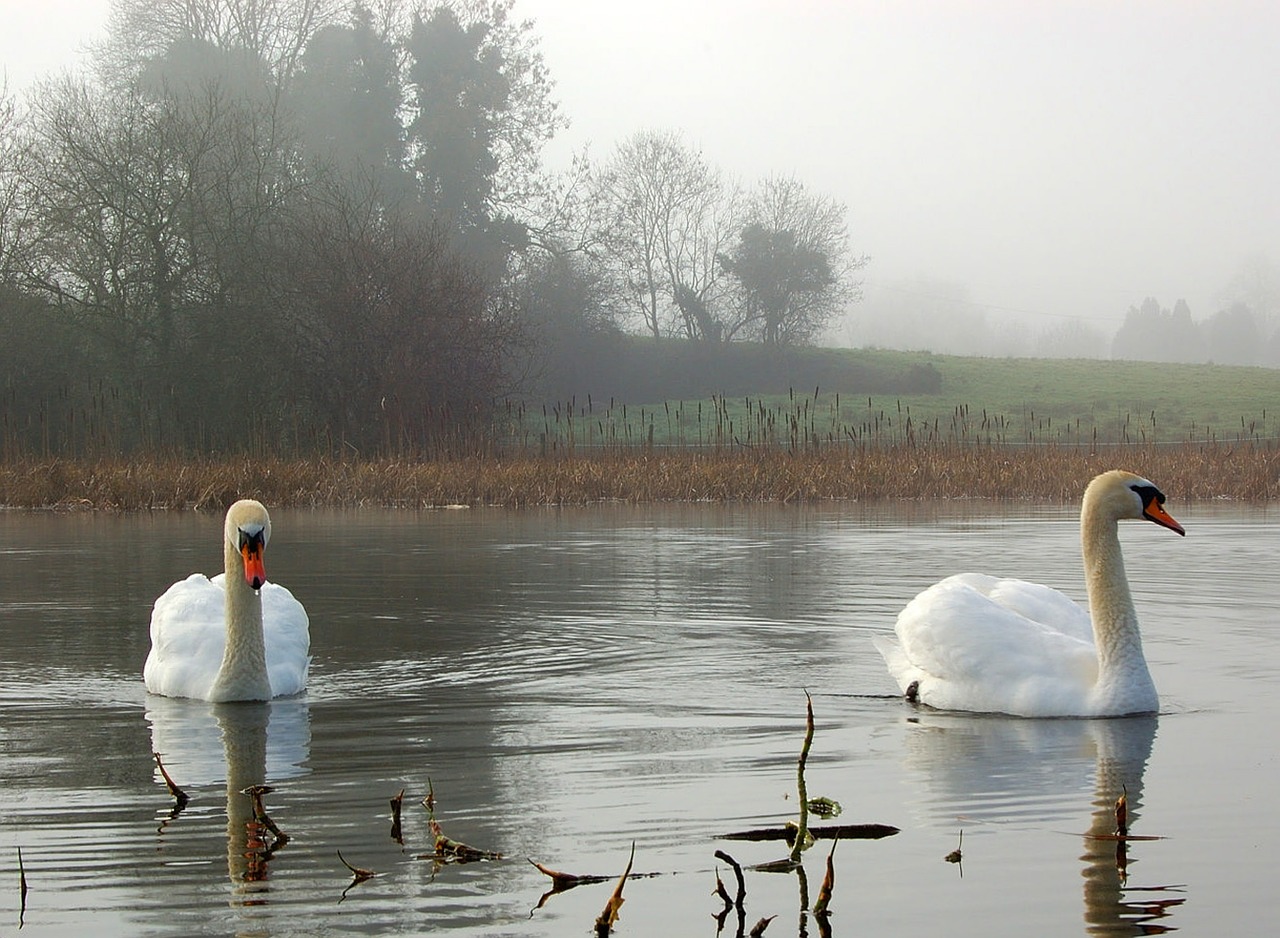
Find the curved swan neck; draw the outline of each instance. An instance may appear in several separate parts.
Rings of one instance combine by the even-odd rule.
[[[261,594],[250,587],[245,578],[243,560],[237,548],[229,540],[224,543],[225,561],[225,594],[226,642],[222,664],[215,680],[211,700],[270,700],[271,694],[265,659]]]
[[[1145,673],[1146,667],[1139,629],[1126,574],[1119,540],[1117,519],[1087,499],[1082,509],[1081,526],[1082,552],[1095,641],[1099,663],[1099,684],[1103,683],[1118,667],[1139,664]]]

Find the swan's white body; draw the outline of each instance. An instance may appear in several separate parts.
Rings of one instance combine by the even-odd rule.
[[[155,601],[150,624],[152,647],[143,669],[147,691],[168,697],[185,697],[213,701],[263,700],[300,693],[305,689],[309,664],[309,622],[304,608],[285,587],[266,582],[261,556],[270,535],[270,519],[261,503],[243,499],[229,508],[224,529],[225,573],[210,579],[198,573],[174,584]]]
[[[1125,573],[1116,524],[1122,517],[1151,520],[1183,535],[1183,529],[1163,509],[1164,497],[1148,480],[1116,469],[1094,479],[1085,492],[1081,515],[1081,539],[1090,608],[1087,612],[1059,591],[1026,581],[971,574],[952,576],[922,592],[901,611],[895,627],[897,641],[885,637],[875,641],[899,686],[910,698],[939,709],[1005,713],[1029,717],[1112,716],[1158,711],[1158,698],[1143,652],[1138,623]]]

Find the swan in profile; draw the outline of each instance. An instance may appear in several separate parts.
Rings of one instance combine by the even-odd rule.
[[[263,700],[300,693],[305,689],[309,664],[309,622],[304,608],[285,587],[267,582],[263,557],[271,532],[271,522],[265,507],[255,500],[239,500],[228,509],[224,529],[225,573],[210,579],[198,573],[174,584],[154,603],[150,627],[152,646],[144,667],[146,690],[159,695],[217,701]]]
[[[1145,519],[1184,535],[1183,527],[1164,510],[1165,496],[1148,479],[1115,469],[1095,477],[1085,491],[1081,513],[1081,543],[1089,602],[1088,613],[1058,590],[1025,581],[974,574],[953,575],[920,593],[899,614],[895,628],[897,641],[884,636],[875,641],[894,678],[908,698],[938,709],[1004,713],[1030,717],[1081,716],[1115,716],[1158,711],[1158,697],[1143,653],[1140,632],[1124,568],[1116,523],[1121,519]]]

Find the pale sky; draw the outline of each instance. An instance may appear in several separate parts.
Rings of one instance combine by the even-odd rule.
[[[854,252],[873,258],[864,273],[869,290],[917,277],[963,285],[984,308],[1022,311],[1034,326],[1077,315],[1102,327],[1151,294],[1167,306],[1184,297],[1200,320],[1217,311],[1221,291],[1247,261],[1260,257],[1280,266],[1280,3],[1270,0],[1097,0],[1047,3],[1034,0],[682,0],[516,0],[515,15],[532,19],[562,108],[573,124],[547,153],[552,164],[589,143],[593,157],[603,160],[618,141],[641,129],[677,130],[713,164],[749,183],[771,173],[794,174],[810,188],[847,204]],[[108,0],[0,0],[0,58],[12,87],[25,87],[35,75],[84,62],[76,53],[105,23]]]

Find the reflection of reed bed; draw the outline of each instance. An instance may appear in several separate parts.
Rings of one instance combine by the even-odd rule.
[[[275,507],[396,507],[576,505],[607,501],[811,502],[828,500],[998,498],[1074,503],[1090,478],[1112,467],[1138,467],[1178,501],[1209,499],[1269,500],[1280,497],[1280,446],[1262,443],[1117,447],[943,445],[901,444],[879,447],[820,447],[793,452],[783,448],[662,449],[642,447],[541,455],[526,453],[425,461],[388,459],[371,461],[250,459],[184,461],[176,459],[69,461],[21,461],[0,465],[0,493],[7,506],[116,509],[189,508],[220,510],[240,496],[253,496]]]

